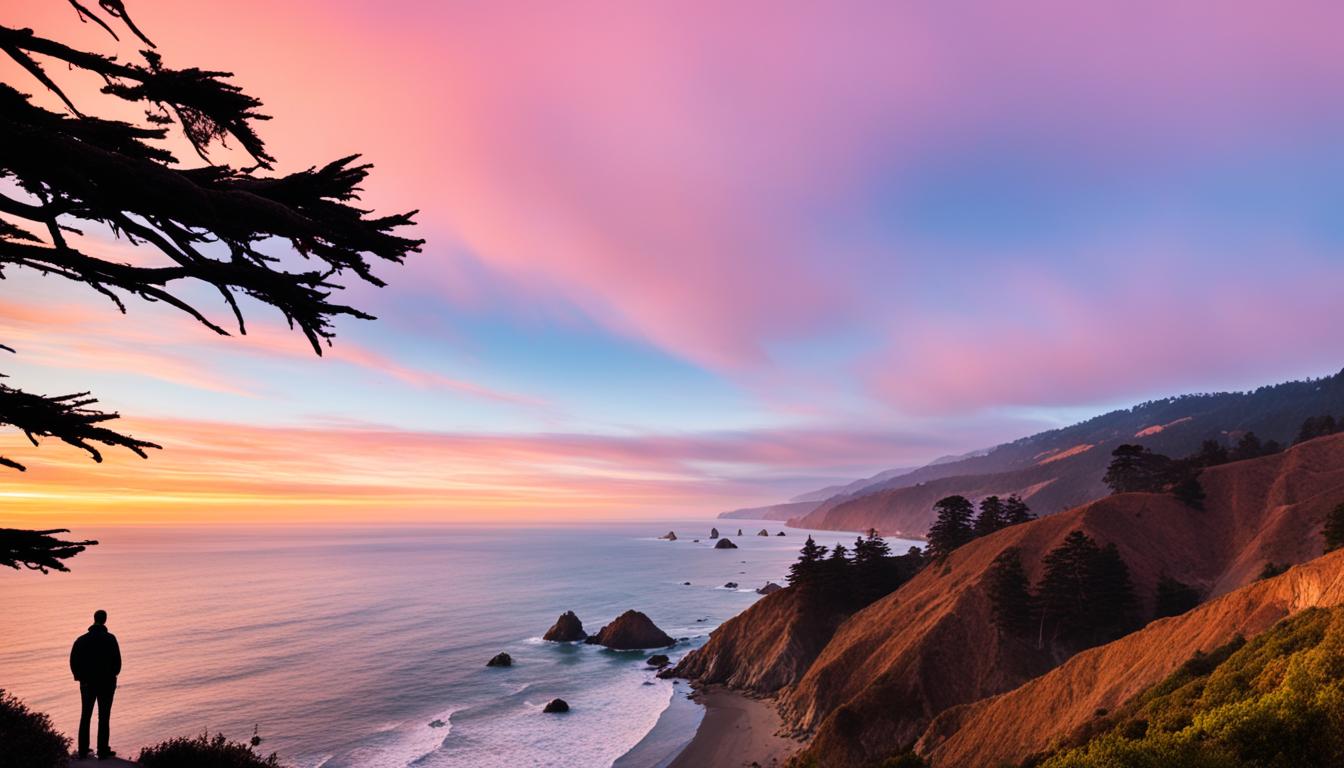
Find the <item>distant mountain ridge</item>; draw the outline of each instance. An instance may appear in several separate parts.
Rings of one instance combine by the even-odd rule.
[[[842,487],[822,501],[814,500],[823,490],[798,497],[788,504],[754,508],[752,514],[765,513],[799,527],[859,531],[874,527],[888,535],[922,537],[931,521],[933,503],[944,496],[959,494],[975,500],[991,495],[1021,494],[1038,514],[1053,514],[1103,496],[1108,492],[1101,480],[1113,449],[1124,442],[1139,443],[1156,452],[1174,456],[1189,455],[1209,438],[1229,445],[1246,432],[1286,445],[1292,442],[1305,419],[1324,414],[1344,415],[1344,373],[1262,387],[1253,391],[1191,394],[1150,401],[1129,408],[1109,412],[1068,427],[1051,430],[960,457],[947,458],[913,470],[892,470]],[[735,511],[720,516],[748,517]]]

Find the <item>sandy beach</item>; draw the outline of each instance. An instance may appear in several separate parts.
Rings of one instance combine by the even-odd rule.
[[[705,706],[705,715],[694,737],[681,753],[669,764],[669,768],[739,768],[756,765],[766,768],[783,765],[790,754],[798,750],[800,743],[778,734],[782,723],[770,702],[751,698],[716,686],[700,689],[695,698]]]

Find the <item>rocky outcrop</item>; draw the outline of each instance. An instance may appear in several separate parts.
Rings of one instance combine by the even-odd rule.
[[[757,536],[766,537],[770,535],[767,530],[763,528],[757,534]]]
[[[570,711],[570,707],[564,699],[556,698],[546,704],[543,709],[543,713],[566,713]]]
[[[717,549],[736,549],[737,547],[732,541],[731,539],[726,538],[722,538],[717,541],[714,548]]]
[[[643,613],[633,610],[628,610],[598,632],[586,639],[586,643],[602,645],[613,650],[629,650],[666,647],[675,644],[675,640],[660,629]]]
[[[730,581],[724,584],[724,588],[729,589],[737,589],[739,586],[737,582]]]
[[[670,531],[664,535],[659,537],[660,540],[676,541],[678,538],[675,531]]]
[[[670,664],[670,660],[668,656],[664,654],[656,654],[647,659],[647,664],[654,667],[661,668],[668,666]]]
[[[489,660],[486,665],[488,667],[511,667],[513,662],[511,656],[507,653],[501,652]]]
[[[777,537],[781,537],[786,536],[786,533],[782,530],[776,534]]]
[[[739,537],[743,536],[743,531],[740,527],[737,532],[737,534]]]
[[[718,539],[720,535],[717,528],[711,528],[711,531],[709,537],[712,540]]]
[[[543,636],[543,640],[555,642],[573,642],[583,640],[587,637],[581,621],[573,611],[567,611],[561,614],[555,623]]]
[[[769,595],[781,590],[783,587],[777,583],[771,582],[767,582],[766,584],[756,590],[757,593],[761,595]]]
[[[828,613],[821,607],[803,603],[794,590],[785,589],[759,599],[745,611],[714,630],[705,646],[688,653],[668,675],[689,678],[701,684],[720,684],[759,695],[771,695],[799,681],[844,618],[843,614]]]

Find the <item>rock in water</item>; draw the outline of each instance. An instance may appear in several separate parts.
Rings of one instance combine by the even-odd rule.
[[[737,534],[739,537],[743,536],[743,531],[740,527],[737,532]]]
[[[565,713],[570,711],[570,707],[566,701],[559,698],[555,698],[546,704],[543,710],[546,713]]]
[[[507,653],[502,652],[491,658],[487,663],[486,667],[510,667],[512,664],[512,657]]]
[[[772,582],[768,582],[756,591],[759,595],[768,595],[783,589],[782,585]]]
[[[650,657],[647,661],[648,665],[659,668],[665,667],[670,664],[670,660],[668,656],[664,654],[657,654]]]
[[[446,722],[441,719],[435,719],[429,723],[429,727],[434,728],[441,728],[446,726]]]
[[[587,637],[580,620],[573,611],[567,611],[561,614],[553,626],[544,634],[543,639],[547,641],[558,642],[571,642],[583,640]]]
[[[716,543],[715,548],[718,549],[735,549],[738,547],[729,538],[722,538]]]
[[[600,630],[597,634],[589,636],[585,642],[592,644],[598,644],[614,650],[628,650],[667,647],[675,643],[674,639],[662,631],[643,613],[633,610],[628,610]]]
[[[767,537],[770,535],[766,529],[761,529],[758,533],[757,535],[760,536]]]
[[[668,533],[658,538],[665,540],[672,541],[677,541],[677,536],[674,531],[669,531]]]
[[[776,534],[776,536],[781,537],[785,536],[786,535],[784,531],[782,530]]]
[[[709,536],[710,539],[718,539],[720,534],[716,528],[712,528]]]
[[[724,588],[731,589],[737,589],[739,586],[737,582],[731,582],[731,581],[724,584]]]

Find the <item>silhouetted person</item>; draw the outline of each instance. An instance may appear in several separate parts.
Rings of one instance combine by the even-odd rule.
[[[94,615],[94,624],[74,642],[70,657],[72,675],[80,684],[82,706],[78,737],[78,756],[85,759],[89,754],[90,724],[95,702],[98,707],[99,718],[97,752],[99,758],[109,758],[116,754],[109,746],[109,731],[110,711],[121,665],[121,657],[117,640],[106,628],[107,613],[98,609]]]

